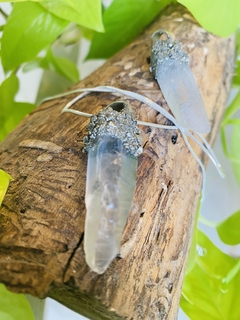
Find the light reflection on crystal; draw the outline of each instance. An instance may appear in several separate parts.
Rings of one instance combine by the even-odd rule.
[[[88,150],[88,162],[86,192],[86,201],[87,213],[85,227],[85,233],[84,246],[87,263],[92,270],[100,274],[106,270],[111,262],[119,252],[122,233],[128,216],[135,186],[137,165],[137,157],[129,155],[121,140],[119,138],[107,136],[100,136],[97,145]]]
[[[188,65],[172,59],[167,59],[158,66],[156,74],[156,78],[167,102],[171,110],[181,126],[185,127],[192,130],[203,133],[207,133],[210,131],[210,127],[202,98],[192,73]]]

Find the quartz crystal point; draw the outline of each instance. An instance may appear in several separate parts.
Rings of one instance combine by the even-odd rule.
[[[155,32],[152,38],[153,42],[151,57],[151,69],[173,114],[181,126],[195,131],[201,133],[208,133],[210,130],[210,126],[201,95],[190,68],[188,64],[189,60],[188,55],[183,51],[181,43],[175,39],[173,42],[169,34],[162,30]]]
[[[111,262],[119,252],[122,233],[126,223],[131,204],[136,182],[137,163],[137,155],[142,152],[139,136],[139,132],[129,106],[122,102],[116,102],[106,108],[97,115],[92,117],[89,126],[89,133],[85,140],[85,149],[88,153],[88,162],[85,200],[87,209],[85,227],[84,247],[87,263],[92,270],[99,274],[103,274]],[[119,108],[119,105],[122,109],[120,111],[114,110]]]

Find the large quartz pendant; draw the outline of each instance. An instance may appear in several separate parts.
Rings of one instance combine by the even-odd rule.
[[[86,261],[90,268],[97,273],[101,274],[105,272],[111,262],[119,252],[122,233],[127,220],[128,214],[130,209],[136,181],[137,163],[137,155],[142,151],[139,138],[139,132],[132,114],[128,106],[122,102],[116,102],[106,108],[97,115],[92,117],[89,127],[89,134],[87,139],[85,139],[85,147],[88,153],[88,162],[85,200],[87,209],[85,227],[84,248],[86,257]],[[119,106],[123,108],[119,111],[114,110],[115,107],[119,109]]]
[[[190,68],[188,64],[189,60],[188,55],[183,50],[180,42],[176,40],[173,41],[169,34],[162,30],[160,30],[153,34],[153,44],[151,56],[151,69],[173,114],[181,126],[195,131],[201,133],[208,133],[210,130],[210,126],[202,98]]]

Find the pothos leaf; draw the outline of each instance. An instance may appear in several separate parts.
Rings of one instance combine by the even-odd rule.
[[[85,27],[99,32],[103,32],[104,28],[102,20],[102,9],[101,0],[83,0],[79,1],[69,0],[31,0],[28,2],[39,2],[43,7],[56,16],[62,19],[70,22],[74,22],[77,24]],[[26,2],[26,0],[13,0],[10,2]],[[6,0],[0,0],[0,2],[6,2]]]
[[[34,2],[24,2],[15,4],[4,28],[2,39],[2,63],[5,70],[12,70],[18,67],[22,63],[32,59],[44,48],[55,40],[58,35],[62,33],[65,28],[70,22],[59,18],[49,12],[39,4]]]
[[[184,281],[180,306],[190,319],[199,320],[206,319],[210,319],[215,320],[224,319],[220,310],[216,305],[216,298],[218,289],[214,282],[205,274],[201,267],[196,264],[193,269],[185,278]],[[210,291],[211,284],[213,284],[213,288]]]
[[[236,43],[237,55],[240,55],[240,26],[238,26],[238,28],[236,32]]]
[[[0,284],[0,316],[1,320],[17,320],[21,319],[28,320],[34,320],[34,316],[32,312],[29,304],[27,300],[23,294],[19,294],[13,293],[7,290],[3,284]]]
[[[71,82],[75,83],[79,80],[79,76],[78,71],[75,65],[69,60],[65,58],[61,57],[57,57],[55,56],[52,63],[54,64],[54,67],[57,72],[61,75],[65,77],[71,81]]]
[[[231,268],[232,269],[236,262],[236,260],[224,253],[214,245],[204,233],[198,230],[197,239],[198,246],[198,250],[199,254],[197,255],[196,262],[204,271],[207,274],[211,277],[216,279],[220,279],[224,278]]]
[[[210,0],[176,0],[180,3],[187,7],[196,19],[206,30],[222,37],[226,37],[232,34],[237,28],[240,22],[240,13],[239,15],[240,5],[239,0]]]
[[[216,280],[206,275],[203,269],[197,264],[195,264],[194,269],[185,277],[180,305],[180,306],[190,319],[198,320],[207,319],[215,320],[236,319],[240,319],[240,312],[238,300],[240,280],[240,272],[238,271],[233,281],[221,288],[222,284],[220,280]]]
[[[23,72],[28,72],[37,68],[41,68],[47,70],[50,68],[49,65],[48,61],[47,61],[46,57],[38,57],[34,59],[33,59],[29,62],[24,65],[22,69]]]
[[[237,299],[240,280],[239,262],[220,251],[200,230],[198,233],[199,254],[197,257],[196,262],[191,272],[185,277],[183,287],[181,302],[181,307],[190,319],[199,320],[204,319],[211,319],[216,320],[223,319],[239,319],[240,315]]]
[[[79,74],[76,66],[73,62],[66,58],[62,57],[54,56],[50,48],[49,48],[45,57],[38,57],[34,59],[28,63],[23,67],[23,71],[26,72],[36,68],[42,68],[46,70],[53,70],[64,77],[71,81],[72,83],[76,83],[79,79]]]
[[[104,27],[102,21],[102,15],[101,0],[83,0],[79,1],[73,0],[44,0],[40,2],[48,11],[65,20],[70,21],[83,26],[100,32],[104,32]]]
[[[27,0],[12,0],[10,1],[14,3],[15,2],[23,2]],[[28,0],[34,2],[39,2],[43,0],[41,0]],[[2,2],[9,2],[5,0],[0,0],[0,4]]]
[[[0,169],[0,207],[4,198],[9,185],[9,182],[13,179],[9,174],[4,171]]]
[[[18,90],[18,79],[15,74],[11,74],[8,78],[4,80],[0,87],[0,106],[1,104],[0,113],[0,117],[3,124],[0,130],[0,141],[20,122],[25,115],[32,111],[35,105],[29,103],[15,102],[14,98]]]
[[[239,109],[240,105],[240,91],[239,91],[235,98],[228,108],[226,109],[221,125],[221,138],[224,152],[227,157],[231,158],[231,153],[229,150],[226,137],[225,130],[227,125],[231,124],[231,118],[238,109]]]
[[[240,230],[239,226],[240,216],[240,210],[239,210],[225,220],[218,224],[216,229],[219,235],[219,236],[224,243],[231,245],[236,245],[240,243]]]
[[[236,62],[236,66],[233,78],[233,85],[234,85],[239,87],[240,85],[240,60],[238,60]],[[240,59],[240,55],[239,58]]]
[[[239,118],[235,118],[233,117],[235,113],[239,110],[240,106],[240,92],[239,90],[234,99],[230,105],[225,112],[221,126],[221,137],[222,141],[223,149],[227,157],[231,160],[236,179],[239,185],[240,185],[240,147],[239,143],[240,135],[240,120]],[[225,134],[226,126],[227,126],[230,125],[232,126],[231,144],[231,148],[228,147],[227,139]]]
[[[231,118],[237,111],[240,107],[240,90],[239,90],[234,99],[230,105],[226,110],[224,114],[223,120],[222,122],[222,126],[224,126],[228,123]]]
[[[14,101],[14,96],[15,96],[18,90],[19,85],[18,83],[18,79],[15,74],[13,74],[4,80],[0,86],[0,100],[1,106],[0,111],[2,115],[6,115],[7,114],[9,110],[9,106],[11,106],[13,99]]]
[[[114,0],[107,10],[103,13],[103,21],[105,29],[105,33],[101,34],[97,33],[94,34],[89,53],[86,59],[103,58],[108,58],[118,51],[131,41],[142,29],[150,23],[165,6],[171,2],[171,0],[163,0],[159,1],[153,0]]]

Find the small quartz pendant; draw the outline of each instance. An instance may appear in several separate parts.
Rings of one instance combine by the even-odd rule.
[[[88,135],[84,140],[85,144],[84,149],[88,154],[87,180],[86,183],[86,207],[87,209],[85,227],[84,247],[87,263],[94,272],[101,274],[105,272],[111,262],[119,252],[122,233],[126,223],[131,204],[136,182],[137,163],[138,163],[137,157],[142,151],[139,130],[136,125],[136,121],[130,108],[125,102],[118,101],[111,104],[96,115],[91,118],[88,128]]]
[[[195,131],[201,133],[208,133],[210,130],[210,126],[202,98],[188,63],[189,63],[189,57],[183,50],[180,42],[176,40],[173,41],[169,34],[162,30],[157,30],[152,37],[153,43],[151,57],[151,69],[172,112],[181,126]]]

